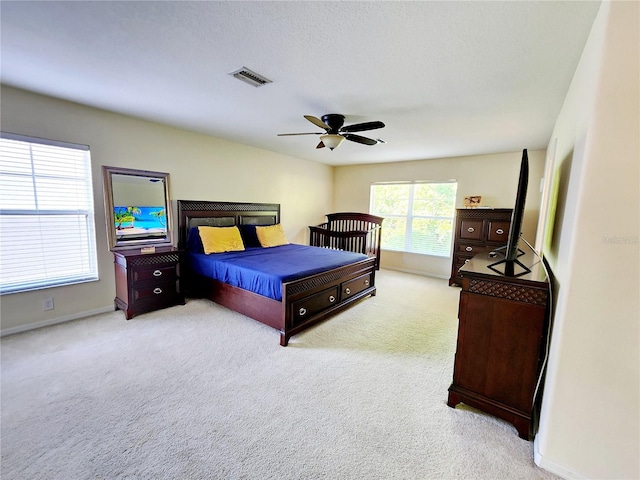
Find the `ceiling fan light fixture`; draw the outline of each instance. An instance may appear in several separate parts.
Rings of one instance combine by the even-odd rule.
[[[333,150],[339,146],[344,141],[344,137],[340,135],[334,134],[326,134],[321,136],[320,135],[320,139],[325,146],[331,150]]]

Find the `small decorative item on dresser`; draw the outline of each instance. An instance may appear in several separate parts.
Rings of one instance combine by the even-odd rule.
[[[480,206],[482,201],[482,197],[480,196],[465,196],[464,199],[463,206],[467,208],[474,208]]]

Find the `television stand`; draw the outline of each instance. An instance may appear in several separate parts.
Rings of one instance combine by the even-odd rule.
[[[519,277],[527,274],[532,272],[527,266],[517,259],[513,260],[502,259],[494,263],[488,265],[487,268],[498,274],[502,275],[506,277]]]

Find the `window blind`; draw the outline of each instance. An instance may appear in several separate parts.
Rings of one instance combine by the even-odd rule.
[[[382,233],[381,246],[385,249],[439,256],[449,256],[451,252],[453,224],[457,184],[454,180],[445,182],[401,182],[375,183],[371,185],[371,197],[370,210],[372,214],[385,217]]]
[[[1,132],[0,137],[0,293],[10,293],[94,280],[98,280],[90,152],[88,146],[39,139]]]

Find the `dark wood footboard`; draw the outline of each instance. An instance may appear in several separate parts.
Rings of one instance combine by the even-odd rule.
[[[279,330],[280,334],[280,344],[285,347],[292,336],[313,325],[340,312],[355,302],[367,296],[376,295],[375,278],[375,259],[371,258],[359,262],[283,284],[283,300],[279,301],[208,278],[195,275],[189,277],[189,288],[191,295],[205,297],[221,305]]]
[[[283,304],[285,305],[284,328],[281,332],[281,345],[286,346],[291,336],[320,321],[343,310],[356,301],[369,295],[374,296],[376,292],[375,281],[375,258],[370,258],[359,262],[284,284],[283,289]]]

